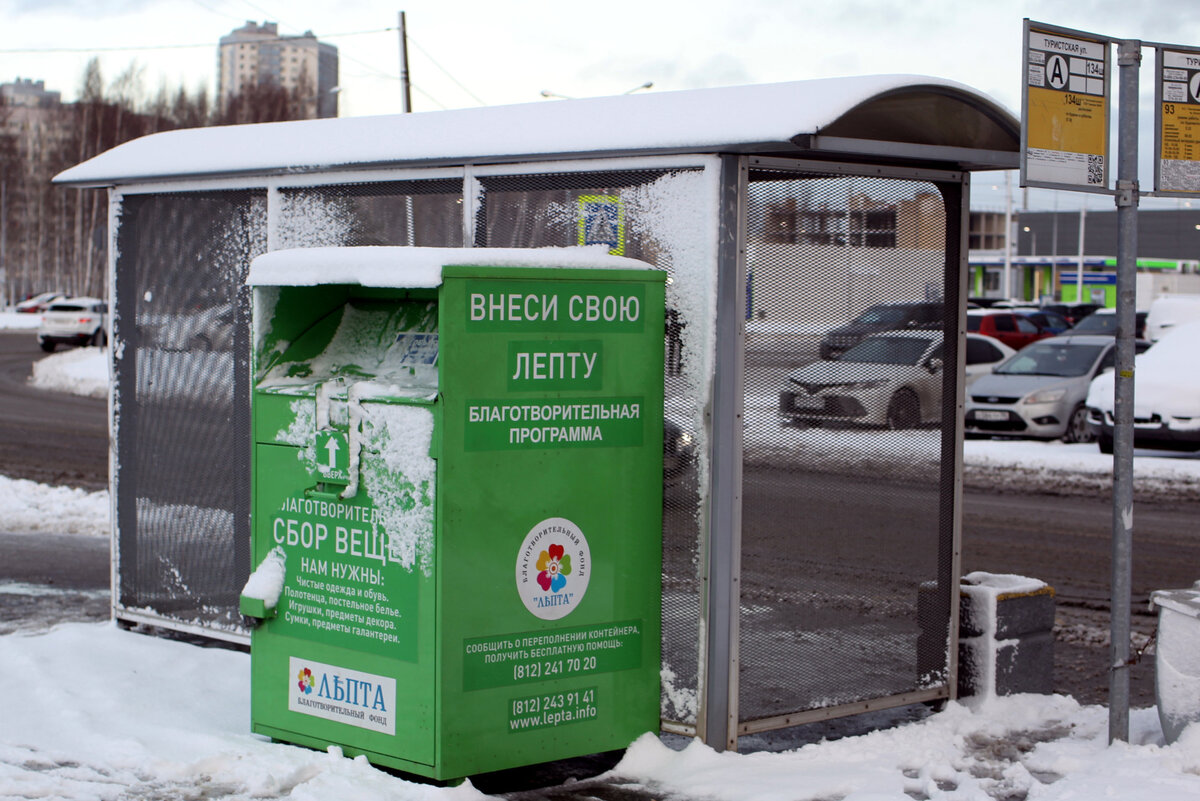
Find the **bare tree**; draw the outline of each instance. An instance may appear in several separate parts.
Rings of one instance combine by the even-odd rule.
[[[224,124],[278,121],[308,116],[305,102],[312,93],[304,87],[291,92],[275,84],[264,83],[240,93],[223,109],[216,108],[203,84],[193,92],[162,83],[152,95],[144,90],[144,69],[133,62],[107,85],[97,59],[91,59],[83,72],[76,103],[36,108],[0,106],[0,267],[5,268],[4,293],[8,300],[48,290],[104,296],[108,242],[107,197],[105,190],[65,188],[50,183],[56,174],[131,139],[166,130]]]

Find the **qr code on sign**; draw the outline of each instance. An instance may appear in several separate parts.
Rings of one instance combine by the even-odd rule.
[[[1100,155],[1088,155],[1088,168],[1087,184],[1104,184],[1104,157]]]

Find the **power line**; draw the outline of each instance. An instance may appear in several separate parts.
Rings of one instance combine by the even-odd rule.
[[[409,41],[438,69],[469,96],[482,106],[486,106],[488,104],[480,98],[464,85],[439,63],[417,42],[410,35]]]
[[[139,51],[182,49],[209,48],[216,46],[211,42],[196,44],[138,45],[122,46],[91,46],[71,48],[22,48],[0,49],[0,54],[47,54],[103,52]],[[322,39],[340,38],[371,34],[384,33],[397,30],[395,27],[324,35],[315,38]]]

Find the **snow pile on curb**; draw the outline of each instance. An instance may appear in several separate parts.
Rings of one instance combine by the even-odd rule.
[[[73,349],[50,355],[34,363],[30,384],[41,389],[97,398],[107,398],[109,381],[106,349],[88,347]]]
[[[31,330],[40,327],[41,314],[25,313],[20,313],[11,311],[0,311],[0,330]]]
[[[1063,494],[1106,495],[1112,488],[1113,456],[1102,454],[1094,443],[1067,444],[1057,441],[1043,443],[1017,440],[972,440],[964,443],[964,481],[969,486],[992,489],[1030,490]],[[1138,500],[1188,496],[1194,498],[1200,497],[1200,454],[1136,450],[1133,466],[1136,496]]]
[[[879,801],[917,798],[975,800],[1031,798],[1044,799],[1152,798],[1156,801],[1184,801],[1200,794],[1200,727],[1192,727],[1175,745],[1164,748],[1155,710],[1136,710],[1131,717],[1131,744],[1107,745],[1107,711],[1101,706],[1083,706],[1066,696],[1019,695],[992,699],[974,707],[952,702],[945,711],[918,722],[835,741],[824,741],[781,753],[717,753],[697,740],[675,753],[650,734],[636,741],[612,773],[668,797],[722,800],[790,801],[797,798]]]
[[[0,476],[0,508],[4,509],[5,531],[12,533],[41,534],[60,534],[105,537],[109,536],[110,510],[109,493],[104,490],[93,492],[69,487],[45,485],[23,479],[16,479]]]

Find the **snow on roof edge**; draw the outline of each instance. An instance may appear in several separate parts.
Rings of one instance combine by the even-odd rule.
[[[454,248],[383,246],[298,248],[271,251],[252,260],[245,284],[253,286],[307,286],[346,284],[373,287],[433,288],[441,285],[443,267],[455,265],[490,267],[537,267],[653,270],[658,268],[636,259],[609,255],[605,244],[581,247],[511,248]]]
[[[54,183],[100,185],[172,178],[304,170],[321,170],[440,160],[457,161],[495,157],[529,157],[559,154],[693,150],[790,141],[798,135],[816,132],[871,98],[904,90],[935,88],[958,95],[995,119],[1016,125],[1013,114],[988,96],[964,84],[928,76],[896,74],[860,76],[582,99],[368,117],[355,117],[161,131],[120,145],[55,176]]]

